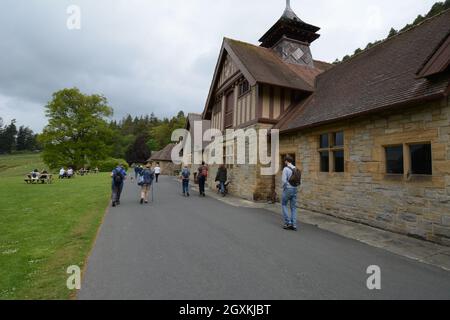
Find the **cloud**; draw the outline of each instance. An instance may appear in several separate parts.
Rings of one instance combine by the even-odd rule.
[[[128,113],[135,115],[154,113],[159,116],[172,116],[181,109],[187,112],[202,112],[223,36],[227,36],[257,44],[258,40],[279,17],[284,9],[284,1],[232,0],[177,0],[167,1],[145,0],[57,0],[2,0],[0,15],[0,51],[0,116],[8,121],[14,118],[38,131],[42,129],[46,122],[43,108],[54,91],[67,87],[78,87],[86,93],[100,93],[106,96],[115,110],[115,116],[119,118]],[[299,16],[307,22],[320,26],[322,37],[313,44],[313,53],[316,59],[330,61],[349,53],[371,41],[384,37],[392,26],[399,28],[414,19],[417,14],[426,12],[435,0],[404,0],[394,1],[382,0],[375,2],[368,0],[293,0],[291,4]],[[71,5],[77,5],[81,10],[81,30],[71,30],[67,29],[67,8]]]

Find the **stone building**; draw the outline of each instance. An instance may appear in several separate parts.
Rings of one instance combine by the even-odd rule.
[[[173,163],[171,155],[172,151],[175,146],[175,144],[170,144],[160,151],[156,152],[153,153],[151,157],[148,161],[149,162],[153,163],[155,166],[158,162],[161,168],[161,175],[172,176],[176,175],[178,171],[182,168],[180,166]]]
[[[450,245],[450,106],[449,99],[450,69],[450,11],[446,11],[365,51],[336,66],[314,60],[310,47],[311,43],[319,38],[318,27],[305,23],[290,9],[289,2],[284,14],[260,40],[261,46],[224,38],[202,119],[211,120],[211,127],[222,131],[228,128],[265,128],[281,130],[279,158],[289,154],[295,156],[296,164],[303,172],[303,184],[299,191],[298,207],[445,244]],[[231,165],[229,169],[234,194],[256,201],[270,199],[280,195],[280,173],[275,177],[260,176],[258,165]]]
[[[314,60],[309,47],[311,43],[319,37],[317,33],[318,28],[300,20],[288,6],[280,19],[261,39],[263,45],[257,46],[226,38],[224,39],[203,115],[203,119],[211,121],[211,128],[220,130],[233,129],[270,129],[292,108],[314,91],[314,80],[317,75],[330,68],[329,64]],[[266,186],[273,184],[273,178],[260,175],[259,165],[235,165],[228,166],[231,183],[230,191],[250,200],[266,200],[272,197],[273,191]],[[215,188],[214,177],[218,166],[211,166],[209,183]],[[228,147],[224,152],[225,159],[230,156],[234,151]]]

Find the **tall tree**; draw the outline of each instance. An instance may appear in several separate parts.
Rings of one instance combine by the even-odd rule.
[[[151,155],[151,153],[149,148],[146,143],[148,139],[148,135],[141,135],[136,138],[136,139],[132,145],[130,145],[126,153],[126,159],[129,164],[138,163],[143,163],[147,162]]]
[[[0,153],[12,153],[16,148],[17,127],[15,126],[16,121],[15,119],[10,122],[10,124],[6,126],[0,130]]]
[[[32,130],[29,127],[21,126],[20,127],[17,134],[17,140],[16,145],[17,151],[32,151],[36,149],[36,136]]]
[[[76,88],[64,89],[53,94],[53,99],[46,105],[46,115],[50,121],[39,138],[43,148],[43,159],[51,168],[55,168],[59,166],[71,166],[79,168],[91,163],[107,158],[110,153],[110,146],[113,133],[108,124],[107,120],[113,113],[112,108],[108,106],[108,101],[103,95],[86,95],[82,93]]]

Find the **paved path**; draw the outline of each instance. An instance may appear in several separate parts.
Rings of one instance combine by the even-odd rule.
[[[200,198],[196,195],[186,199],[180,195],[181,187],[171,178],[163,177],[157,186],[155,203],[145,206],[138,205],[138,187],[128,182],[124,194],[121,207],[109,211],[89,262],[79,299],[281,299],[450,299],[450,273],[438,268],[420,263],[308,225],[303,225],[298,233],[284,231],[280,227],[280,217],[274,213],[260,209],[237,208],[211,198]],[[366,270],[369,265],[379,265],[382,271],[382,291],[369,291],[366,286]]]

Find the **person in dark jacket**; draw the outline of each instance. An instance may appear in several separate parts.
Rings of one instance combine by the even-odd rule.
[[[219,168],[217,173],[215,181],[220,183],[220,191],[223,196],[225,196],[225,184],[227,180],[227,170],[225,166],[225,165],[222,164]]]
[[[202,162],[202,164],[198,169],[198,176],[199,188],[200,196],[206,197],[205,190],[205,186],[208,175],[208,168],[205,163],[206,162]]]

